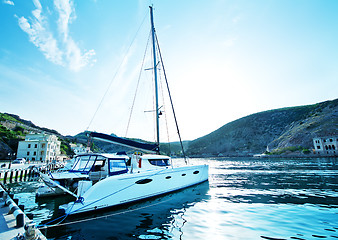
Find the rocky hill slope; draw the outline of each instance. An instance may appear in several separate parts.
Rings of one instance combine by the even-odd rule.
[[[309,153],[313,147],[312,139],[315,137],[322,137],[334,135],[338,135],[338,98],[332,101],[328,101],[311,105],[278,109],[258,113],[247,116],[229,123],[215,131],[207,135],[195,140],[190,143],[187,151],[190,156],[247,156],[252,154],[265,152],[266,148],[277,151],[283,149],[294,147],[305,152]]]
[[[44,133],[57,135],[61,141],[61,152],[65,154],[67,153],[70,154],[71,150],[69,145],[69,141],[55,130],[50,129],[37,126],[30,121],[25,120],[16,115],[7,113],[0,113],[0,159],[8,159],[8,153],[16,153],[18,146],[18,142],[24,140],[26,134],[31,133]]]
[[[252,156],[253,154],[265,152],[267,145],[270,150],[279,153],[286,149],[290,149],[297,150],[301,153],[310,153],[313,147],[312,139],[315,137],[338,136],[338,99],[333,100],[311,105],[278,109],[253,114],[234,121],[227,124],[215,131],[207,135],[190,142],[183,142],[188,156]],[[61,141],[62,153],[71,153],[69,146],[69,142],[87,144],[87,138],[85,133],[81,133],[75,136],[62,136],[57,131],[36,126],[30,121],[25,120],[16,115],[10,114],[0,113],[0,159],[6,159],[9,152],[16,152],[19,141],[24,139],[24,136],[28,133],[39,133],[43,132],[57,135]],[[112,152],[133,150],[113,144],[95,140],[93,146],[95,151]],[[169,144],[161,144],[161,149],[164,154],[172,154],[181,156],[180,143],[171,143]]]
[[[73,153],[70,148],[69,143],[80,143],[86,146],[88,141],[87,133],[83,132],[78,134],[74,136],[63,136],[55,130],[50,129],[37,126],[30,121],[25,120],[16,115],[7,113],[0,113],[0,159],[8,159],[8,153],[16,153],[18,146],[18,142],[24,140],[26,134],[31,133],[42,133],[53,134],[58,136],[61,143],[61,152],[65,154],[72,155]],[[127,147],[102,141],[97,140],[93,140],[91,146],[92,151],[97,152],[118,152],[123,151],[130,152],[134,152],[135,150]],[[165,144],[161,144],[160,148],[163,153],[168,155],[169,154],[180,156],[181,152],[180,148],[180,144],[176,142],[176,143]],[[138,139],[137,141],[143,141]]]

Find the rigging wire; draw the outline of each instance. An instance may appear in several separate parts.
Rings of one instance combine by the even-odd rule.
[[[139,75],[135,92],[132,104],[130,113],[126,130],[125,137],[127,137],[128,132],[131,119],[135,103],[138,90],[141,77],[146,56],[147,50],[148,48],[151,35],[151,33],[150,31],[144,54],[141,66]]]
[[[159,42],[157,36],[157,34],[155,34],[156,41],[158,48],[158,50],[162,66],[163,71],[166,84],[170,101],[173,114],[175,121],[177,132],[182,150],[182,151],[184,158],[186,165],[187,163],[187,158],[184,149],[180,133],[176,116],[175,112],[171,95],[167,78],[166,74],[162,57],[160,49]]]
[[[163,105],[162,104],[164,111],[163,109],[165,121],[167,134],[167,138],[169,155],[171,155],[171,149],[170,140],[169,131],[167,115],[165,105],[164,93],[164,89],[162,85],[161,73],[160,75],[159,73],[159,78],[160,88],[162,93],[162,97]]]
[[[140,25],[129,46],[124,56],[117,69],[108,86],[108,87],[105,92],[99,103],[99,104],[93,116],[86,129],[87,132],[89,128],[90,127],[93,121],[105,98],[110,89],[111,86],[117,75],[118,74],[121,67],[125,61],[132,46],[140,30],[144,23],[147,16],[147,14],[146,13]]]

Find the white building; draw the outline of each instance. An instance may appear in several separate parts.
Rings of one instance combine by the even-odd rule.
[[[29,134],[25,136],[25,141],[20,141],[18,147],[17,158],[24,158],[28,161],[44,161],[48,162],[49,161],[56,160],[60,153],[60,147],[61,143],[55,135],[39,134]]]
[[[87,147],[82,146],[84,145],[77,143],[79,144],[76,144],[70,143],[70,146],[72,150],[73,150],[76,155],[84,153],[88,153],[91,152],[89,148]]]
[[[314,153],[319,155],[336,156],[338,155],[338,150],[337,146],[338,140],[338,136],[333,136],[329,137],[315,138],[313,139],[314,149]]]

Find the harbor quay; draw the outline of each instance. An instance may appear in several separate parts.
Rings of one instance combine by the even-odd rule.
[[[35,223],[26,216],[23,210],[24,206],[20,205],[18,207],[18,201],[12,199],[12,198],[5,190],[1,184],[0,187],[0,239],[8,240],[17,239],[22,239],[31,240],[35,239],[46,240],[47,238],[35,227]]]
[[[5,185],[9,183],[37,180],[39,174],[35,170],[37,169],[42,172],[46,172],[55,169],[55,165],[38,162],[34,162],[21,164],[14,164],[11,162],[6,160],[0,161],[0,239],[28,239],[26,240],[35,239],[46,239],[44,235],[39,230],[35,228],[35,223],[26,216],[24,212],[24,206],[19,204],[17,199],[7,191]]]

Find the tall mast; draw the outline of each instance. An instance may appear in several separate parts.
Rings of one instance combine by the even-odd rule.
[[[159,147],[160,142],[159,129],[159,116],[158,97],[158,91],[157,72],[157,62],[156,57],[155,38],[155,30],[153,18],[153,10],[152,6],[149,6],[150,10],[151,26],[152,37],[153,53],[153,63],[154,73],[155,91],[155,102],[156,120],[156,141],[158,145],[158,147],[157,152],[159,153],[160,152]]]

